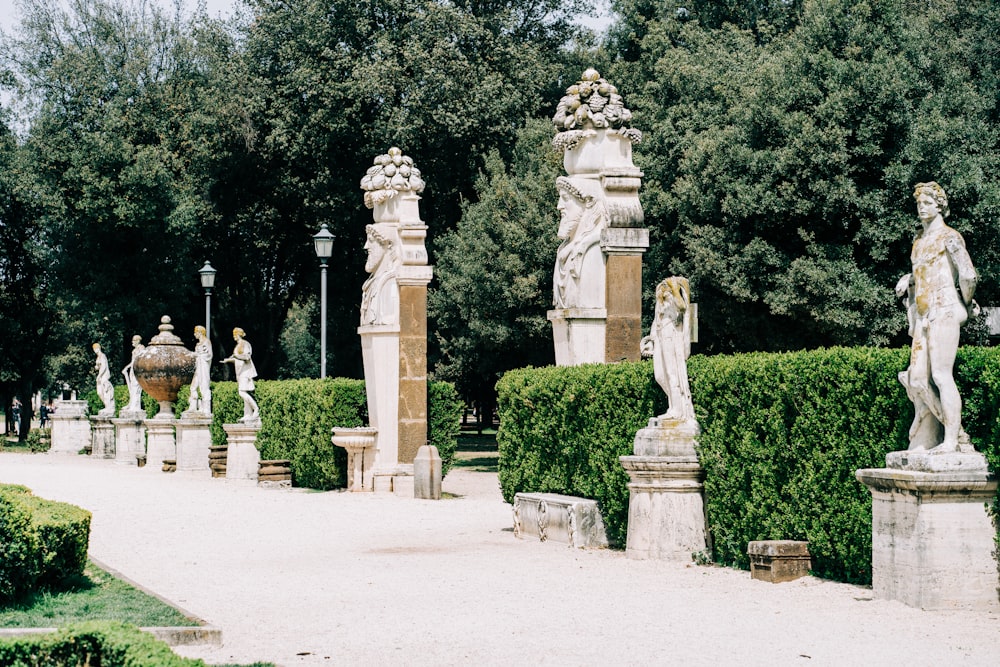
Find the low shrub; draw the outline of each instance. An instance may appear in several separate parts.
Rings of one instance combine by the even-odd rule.
[[[204,667],[205,662],[195,659],[184,658],[173,653],[167,644],[131,625],[112,621],[90,621],[67,626],[53,633],[26,636],[0,640],[0,665],[11,667],[35,667],[42,665],[53,667],[77,667],[81,665],[99,665],[103,667]]]
[[[906,448],[913,408],[895,375],[907,366],[907,350],[838,349],[778,354],[695,356],[688,361],[691,390],[702,431],[698,444],[699,457],[706,471],[705,500],[714,561],[747,568],[747,542],[765,539],[808,539],[817,575],[849,582],[868,583],[871,577],[871,496],[853,475],[858,468],[883,467],[885,453]],[[627,477],[617,458],[632,453],[633,436],[649,417],[665,410],[663,395],[652,376],[652,362],[566,368],[524,369],[506,374],[498,385],[501,426],[498,435],[501,487],[508,502],[519,491],[560,492],[599,500],[611,540],[624,545],[628,503]],[[993,471],[1000,469],[1000,348],[962,348],[954,371],[964,401],[963,422],[977,449],[986,455]]]
[[[84,394],[83,399],[88,403],[88,411],[90,415],[96,415],[103,408],[103,404],[95,388],[91,389]],[[120,414],[121,410],[128,405],[129,399],[128,388],[124,385],[116,385],[114,388],[115,396],[116,416]],[[149,395],[143,392],[142,399],[142,404],[148,418],[154,417],[158,411],[158,403]],[[181,391],[188,391],[187,386]]]
[[[18,485],[0,485],[0,600],[11,600],[37,588],[49,588],[58,585],[68,578],[82,575],[86,562],[91,514],[76,506],[35,497],[26,487]]]

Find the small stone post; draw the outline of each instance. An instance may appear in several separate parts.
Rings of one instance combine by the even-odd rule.
[[[439,500],[441,496],[442,466],[442,460],[436,447],[432,445],[424,445],[419,448],[414,463],[414,498]]]

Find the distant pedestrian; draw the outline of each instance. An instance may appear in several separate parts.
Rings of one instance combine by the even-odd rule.
[[[20,401],[14,397],[12,406],[13,424],[13,430],[15,435],[19,435],[20,427],[20,423],[21,405]]]
[[[40,406],[39,410],[40,420],[40,428],[46,428],[49,421],[51,413],[55,411],[51,399],[49,399],[47,403]]]

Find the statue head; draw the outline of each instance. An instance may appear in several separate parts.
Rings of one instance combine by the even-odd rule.
[[[245,332],[242,328],[236,327],[232,331],[234,340],[238,341],[245,337]]]
[[[366,226],[367,239],[364,248],[368,253],[365,269],[368,273],[375,273],[382,263],[387,254],[391,254],[392,250],[392,240],[380,232],[376,225],[371,224]]]
[[[141,343],[142,338],[138,335],[134,335],[132,338],[132,346],[134,347],[138,347]]]
[[[919,217],[923,220],[927,217],[932,220],[939,212],[943,219],[948,217],[950,213],[947,196],[944,190],[937,182],[932,181],[925,183],[919,183],[915,186],[914,197],[917,203]]]
[[[92,348],[94,352],[99,354],[101,351],[101,345],[98,343],[93,343]]]
[[[677,276],[664,279],[656,288],[656,316],[679,325],[690,304],[690,286],[687,278]]]
[[[602,194],[600,185],[595,179],[572,178],[563,176],[558,178],[556,184],[560,194],[560,198],[558,206],[561,216],[560,226],[557,234],[560,239],[569,240],[596,227],[600,220],[601,210],[597,205]]]
[[[194,334],[197,339],[201,339],[206,337],[207,333],[206,329],[203,325],[198,325],[194,327]]]

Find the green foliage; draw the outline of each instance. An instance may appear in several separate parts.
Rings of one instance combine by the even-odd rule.
[[[795,23],[783,32],[763,31],[752,20],[683,22],[653,9],[670,3],[629,2],[643,19],[627,18],[643,36],[634,52],[608,73],[622,91],[646,137],[636,148],[636,161],[645,174],[641,195],[651,236],[647,276],[688,276],[696,299],[711,306],[701,309],[702,348],[711,352],[802,349],[822,346],[903,343],[901,310],[895,306],[891,286],[909,269],[909,247],[916,224],[912,192],[916,181],[939,180],[948,192],[953,211],[949,223],[964,234],[981,277],[978,300],[988,304],[997,292],[1000,194],[1000,102],[995,94],[1000,61],[987,44],[995,44],[999,7],[988,1],[952,2],[810,0],[794,5]],[[776,3],[741,3],[751,13]],[[698,3],[730,12],[737,5],[726,3]],[[648,282],[646,297],[651,302],[654,281]]]
[[[262,425],[256,442],[262,459],[287,459],[291,461],[294,485],[325,490],[346,486],[346,451],[332,444],[331,437],[333,427],[357,427],[367,423],[367,401],[364,381],[339,378],[328,378],[323,380],[310,379],[256,382],[255,398],[260,406]],[[429,382],[428,425],[430,443],[437,447],[442,459],[443,475],[450,469],[454,457],[463,406],[451,384],[439,382]],[[238,394],[236,382],[213,383],[213,410],[212,439],[214,444],[225,444],[226,437],[222,424],[236,423],[243,413],[243,402]]]
[[[96,389],[90,389],[81,397],[88,403],[88,413],[95,416],[104,407]],[[115,415],[119,414],[129,401],[128,387],[124,385],[116,385],[114,389],[115,405]],[[149,395],[143,392],[142,397],[142,404],[148,418],[154,417],[159,409],[159,404]],[[179,412],[186,408],[189,386],[184,386],[181,391],[183,400],[179,394],[178,406],[182,406],[177,411]]]
[[[535,120],[518,131],[513,163],[507,168],[496,150],[487,157],[485,171],[476,183],[477,202],[464,204],[458,228],[439,237],[435,272],[438,285],[428,296],[428,309],[441,355],[436,364],[436,376],[456,383],[463,396],[480,402],[487,411],[493,402],[494,387],[502,372],[524,365],[545,365],[553,362],[551,328],[544,315],[552,300],[551,264],[557,247],[558,214],[553,203],[554,181],[561,172],[561,156],[551,147],[552,129],[550,122]]]
[[[75,667],[79,665],[100,665],[104,667],[134,667],[155,665],[159,667],[205,667],[202,660],[183,658],[173,653],[167,644],[131,625],[114,621],[88,621],[64,627],[55,633],[8,639],[0,639],[0,664],[12,667],[35,667],[42,664],[54,667]]]
[[[26,440],[26,444],[29,450],[34,453],[38,453],[48,451],[51,446],[51,428],[44,429],[32,429],[28,434]]]
[[[635,432],[646,425],[649,417],[665,410],[663,394],[652,381],[650,364],[614,364],[515,370],[505,374],[498,384],[500,423],[497,440],[500,455],[499,476],[504,499],[511,503],[515,493],[523,491],[564,493],[599,500],[609,540],[624,546],[628,511],[627,475],[618,460],[619,456],[631,454]]]
[[[0,601],[15,599],[38,587],[47,588],[57,585],[68,578],[82,574],[85,565],[90,526],[90,513],[75,506],[34,497],[24,486],[0,485]]]
[[[705,502],[714,561],[747,568],[747,542],[768,539],[808,540],[817,575],[848,582],[869,583],[871,576],[871,500],[869,491],[853,477],[856,469],[884,467],[885,453],[905,448],[913,409],[895,375],[908,364],[905,349],[837,348],[796,353],[695,356],[688,361],[691,390],[703,433],[698,439],[699,458],[706,471]],[[501,487],[508,502],[519,491],[559,492],[599,500],[610,538],[624,545],[628,503],[627,478],[617,457],[631,454],[634,435],[647,419],[665,408],[649,362],[566,368],[525,369],[507,373],[498,385],[502,423],[498,437]],[[954,373],[964,400],[963,422],[977,449],[986,455],[993,471],[1000,465],[1000,349],[961,348]]]

